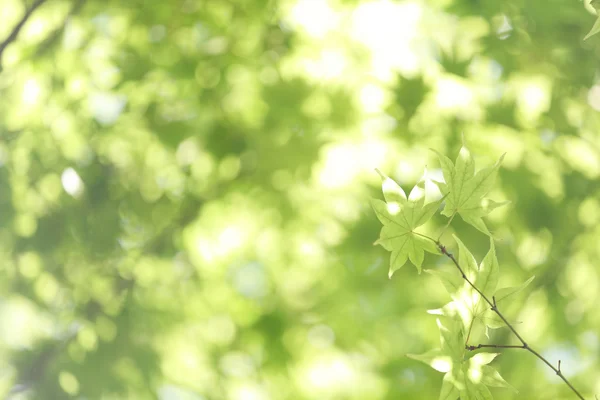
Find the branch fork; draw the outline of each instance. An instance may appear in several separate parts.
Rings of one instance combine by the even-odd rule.
[[[481,344],[474,346],[465,344],[465,349],[472,351],[483,348],[519,348],[527,350],[551,368],[569,387],[579,399],[584,400],[584,397],[573,386],[563,374],[561,370],[561,360],[558,361],[558,367],[556,367],[550,363],[547,359],[528,345],[521,336],[499,310],[494,295],[491,300],[478,288],[469,280],[458,262],[452,253],[448,252],[446,247],[440,242],[432,238],[428,238],[434,242],[442,254],[449,258],[460,272],[462,277],[481,297],[489,305],[491,310],[497,314],[514,335],[521,343],[521,345],[505,345]]]

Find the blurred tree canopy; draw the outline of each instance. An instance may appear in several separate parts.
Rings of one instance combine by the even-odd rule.
[[[16,399],[221,399],[244,400],[295,399],[434,399],[438,396],[442,375],[405,356],[439,346],[435,318],[425,312],[449,300],[436,279],[406,267],[387,280],[388,253],[374,245],[380,226],[368,202],[380,192],[376,167],[410,189],[427,167],[431,176],[442,175],[433,149],[454,156],[464,135],[480,165],[489,165],[506,151],[492,198],[512,203],[491,213],[486,225],[495,234],[503,286],[537,277],[506,312],[529,342],[554,362],[561,358],[563,372],[588,398],[600,393],[600,182],[600,35],[582,41],[595,19],[591,6],[577,1],[508,0],[493,2],[466,0],[144,0],[4,0],[0,1],[0,396]],[[520,393],[494,388],[496,399],[572,399],[567,387],[533,356],[517,350],[506,352],[493,363]],[[445,236],[457,233],[479,260],[488,248],[488,239],[459,220]],[[434,269],[448,260],[427,254],[423,266]],[[435,218],[431,226],[440,228],[446,221]]]

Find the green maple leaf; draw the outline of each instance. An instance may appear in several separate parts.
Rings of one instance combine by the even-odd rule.
[[[492,310],[489,305],[461,276],[457,268],[445,269],[425,270],[425,272],[435,276],[440,280],[453,300],[438,310],[429,310],[430,314],[449,316],[459,316],[463,322],[465,329],[480,329],[480,325],[473,325],[473,320],[482,322],[481,328],[485,329],[484,333],[489,338],[488,329],[497,329],[506,326],[505,322]],[[479,265],[472,254],[464,244],[455,236],[459,251],[457,259],[465,274],[490,301],[495,295],[497,304],[507,297],[520,291],[528,284],[530,280],[517,287],[496,290],[499,278],[499,267],[494,242],[490,237],[490,249]]]
[[[453,383],[453,375],[450,373],[446,373],[444,376],[442,386],[440,393],[439,400],[455,400],[460,397],[460,392],[457,388]]]
[[[458,213],[464,221],[486,234],[491,235],[482,219],[492,210],[506,203],[499,203],[483,198],[493,186],[499,166],[503,159],[504,155],[493,165],[475,173],[475,165],[470,153],[464,145],[460,151],[455,163],[445,156],[434,150],[439,157],[445,182],[435,182],[446,197],[446,204],[441,214],[451,218]]]
[[[461,276],[458,270],[446,270],[442,269],[432,270],[426,270],[426,272],[438,277],[455,303],[450,308],[462,316],[465,325],[469,325],[472,318],[477,317],[487,309],[486,303],[481,297]],[[483,293],[490,299],[496,288],[499,277],[499,267],[497,259],[493,240],[490,237],[490,249],[480,264],[478,265],[473,255],[458,237],[453,236],[458,245],[458,262],[468,279]],[[450,309],[447,305],[445,309]]]
[[[464,330],[460,321],[453,318],[449,318],[446,327],[438,317],[437,322],[440,333],[440,341],[441,347],[436,349],[431,350],[421,355],[407,354],[408,357],[422,362],[429,365],[436,370],[440,372],[446,373],[460,369],[460,365],[463,363],[465,350],[464,345]]]
[[[488,252],[482,261],[476,269],[471,266],[472,275],[470,277],[472,283],[491,301],[499,280],[499,267],[494,244],[493,239],[490,237],[490,247]],[[495,314],[490,308],[489,304],[483,299],[479,293],[475,292],[467,282],[464,289],[468,294],[462,297],[467,299],[466,304],[462,307],[469,308],[470,314],[462,313],[464,323],[470,324],[473,319],[481,321],[485,328],[485,333],[489,338],[488,328],[495,329],[505,325],[504,321]],[[459,265],[470,265],[464,260],[472,260],[471,263],[475,263],[474,257],[462,242],[455,235],[455,239],[459,246]]]
[[[516,294],[528,286],[535,277],[536,276],[531,276],[530,278],[520,285],[515,287],[510,287],[502,288],[496,291],[494,297],[496,298],[496,302],[498,303],[510,296]]]
[[[496,369],[488,365],[492,361],[500,354],[498,353],[484,353],[474,354],[467,362],[463,363],[462,377],[464,385],[459,384],[461,399],[474,400],[492,400],[492,395],[487,386],[509,388],[516,392],[514,388],[505,381]]]
[[[503,288],[496,290],[493,297],[495,298],[497,304],[499,304],[510,296],[517,294],[530,284],[536,276],[532,276],[527,280],[520,285],[513,287],[509,287]],[[476,316],[485,324],[487,328],[496,329],[506,327],[506,325],[491,309],[487,308]],[[512,324],[516,324],[516,322],[512,322]]]
[[[438,318],[437,323],[440,330],[440,336],[441,348],[435,349],[420,355],[407,354],[410,358],[420,361],[445,374],[443,379],[439,397],[440,400],[456,400],[460,395],[460,399],[477,400],[489,400],[493,398],[487,386],[512,388],[490,364],[499,353],[478,353],[466,358],[464,343],[465,333],[461,320],[454,318],[449,318],[445,325]]]
[[[461,384],[463,390],[459,390],[461,400],[492,400],[493,398],[491,393],[489,389],[486,385],[481,382],[477,382],[470,379],[465,371],[463,371]]]
[[[499,278],[499,267],[497,257],[496,258],[495,246],[492,238],[490,238],[490,249],[479,266],[474,283],[483,294],[489,298],[496,289]],[[475,306],[474,313],[478,316],[481,306],[485,311],[487,303],[480,297]]]
[[[378,218],[383,225],[379,239],[374,243],[382,246],[391,253],[389,277],[409,260],[413,263],[420,273],[425,251],[440,254],[434,242],[415,231],[416,228],[426,223],[435,213],[439,209],[442,199],[425,204],[425,194],[423,182],[418,183],[407,198],[405,193],[397,183],[377,170],[383,179],[382,188],[386,202],[376,199],[372,199],[371,204]]]

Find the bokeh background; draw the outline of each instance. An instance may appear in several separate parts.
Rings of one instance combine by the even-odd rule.
[[[581,1],[511,0],[488,2],[468,0],[171,0],[43,0],[1,54],[0,91],[0,397],[15,399],[199,399],[264,400],[289,399],[437,399],[442,374],[405,356],[440,346],[435,317],[425,312],[450,301],[440,282],[408,264],[388,280],[389,253],[373,244],[381,227],[369,206],[369,197],[381,197],[375,166],[409,190],[425,171],[440,173],[432,148],[455,158],[463,135],[481,168],[507,153],[491,198],[513,202],[491,214],[487,224],[496,236],[503,286],[515,285],[535,274],[537,279],[505,309],[527,341],[556,364],[588,399],[600,393],[600,85],[599,81],[600,37],[582,40],[596,18]],[[493,363],[518,391],[491,389],[496,399],[570,399],[575,397],[548,368],[525,351],[507,351]],[[457,219],[441,240],[453,247],[451,233],[457,233],[480,260],[487,250],[487,237]],[[5,41],[33,1],[1,0],[0,39]],[[448,260],[428,254],[424,267],[432,269]],[[447,220],[438,215],[426,229],[439,230]],[[508,331],[498,330],[496,342],[510,341]]]

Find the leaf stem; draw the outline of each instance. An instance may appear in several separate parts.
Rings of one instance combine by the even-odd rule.
[[[471,347],[472,346],[467,346],[468,342],[470,338],[470,336],[475,320],[475,318],[472,318],[471,321],[468,332],[467,337],[465,341],[465,348]]]
[[[436,246],[438,245],[438,241],[429,236],[425,235],[415,231],[412,231],[413,234],[420,236],[431,241],[436,244]]]
[[[578,392],[563,374],[560,368],[560,361],[557,368],[553,365],[545,358],[540,354],[529,346],[521,336],[498,309],[495,297],[491,300],[469,280],[465,273],[452,253],[448,252],[445,246],[438,241],[435,242],[440,251],[451,260],[460,272],[462,277],[488,304],[491,310],[495,312],[503,321],[521,343],[521,345],[514,346],[502,345],[478,345],[481,347],[473,346],[465,346],[469,350],[473,350],[476,348],[488,347],[503,348],[520,348],[525,349],[542,361],[556,373],[569,387],[580,400],[585,400],[583,396]]]
[[[437,243],[439,247],[439,241],[446,230],[450,225],[452,221],[456,214],[456,210],[451,216],[448,221],[447,223],[441,231],[436,242]]]

